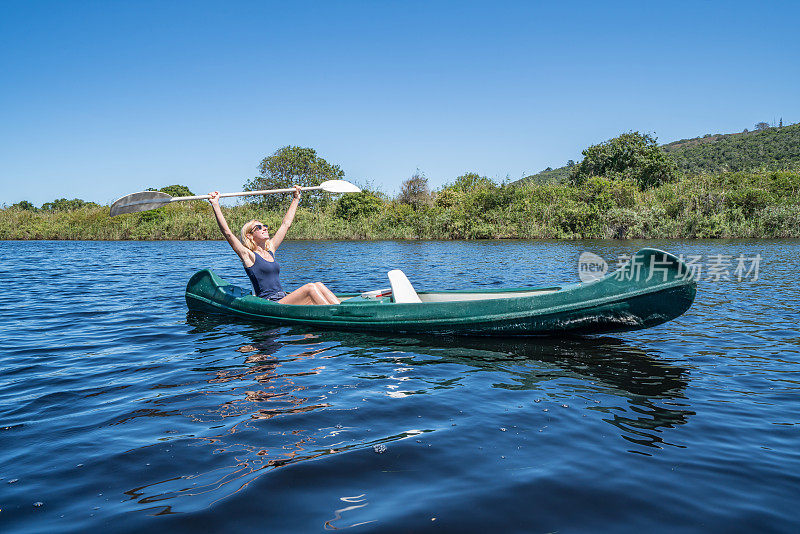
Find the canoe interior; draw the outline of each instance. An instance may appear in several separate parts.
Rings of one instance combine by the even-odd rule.
[[[558,291],[562,288],[556,287],[551,288],[508,290],[501,290],[488,292],[474,291],[425,292],[418,293],[420,300],[424,303],[453,302],[461,302],[528,297],[553,293]],[[343,303],[349,301],[353,303],[365,301],[359,296],[347,296],[343,295],[339,297]],[[374,299],[365,299],[368,301],[394,302],[391,297],[383,297]]]

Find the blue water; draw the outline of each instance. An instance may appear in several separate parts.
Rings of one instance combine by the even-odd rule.
[[[694,306],[681,318],[648,331],[583,339],[452,339],[437,337],[392,337],[256,324],[187,312],[182,292],[189,276],[206,266],[246,288],[248,281],[235,255],[221,242],[0,242],[0,337],[0,530],[6,532],[83,532],[95,529],[135,533],[151,527],[171,532],[262,531],[310,532],[349,528],[356,532],[797,532],[800,528],[800,344],[797,277],[799,241],[484,241],[476,242],[286,242],[279,251],[284,288],[322,280],[338,293],[387,287],[386,271],[401,266],[418,290],[563,284],[577,280],[577,256],[586,249],[609,259],[647,245],[686,255],[762,256],[757,279],[712,280],[703,274]]]

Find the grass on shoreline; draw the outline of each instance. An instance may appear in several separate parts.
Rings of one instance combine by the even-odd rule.
[[[530,239],[637,238],[800,238],[800,171],[756,171],[685,176],[674,182],[643,191],[628,181],[592,178],[579,187],[559,183],[489,184],[467,191],[445,188],[435,194],[429,203],[416,209],[393,200],[382,200],[378,211],[348,219],[337,216],[336,203],[313,211],[300,207],[290,233],[290,239],[307,240],[459,239],[506,238]],[[173,203],[157,210],[110,218],[107,206],[89,206],[70,211],[32,211],[10,208],[0,210],[0,240],[218,240],[221,236],[207,201]],[[250,203],[223,209],[232,229],[236,232],[247,220],[259,218],[274,231],[282,221],[283,211],[263,211]]]

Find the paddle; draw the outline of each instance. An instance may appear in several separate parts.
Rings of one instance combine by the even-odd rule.
[[[145,211],[159,208],[171,202],[208,199],[211,195],[203,195],[179,197],[173,197],[166,193],[158,191],[144,191],[125,196],[115,201],[110,207],[110,216]],[[332,193],[341,193],[360,192],[360,188],[344,180],[330,180],[323,182],[318,186],[301,187],[301,191],[321,190]],[[262,195],[277,193],[294,193],[294,188],[226,193],[218,195],[222,197],[228,197]]]

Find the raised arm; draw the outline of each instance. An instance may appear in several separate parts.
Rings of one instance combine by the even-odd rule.
[[[218,225],[223,235],[231,247],[237,254],[245,264],[252,264],[254,260],[253,252],[246,248],[233,233],[230,229],[223,214],[219,205],[219,192],[216,191],[209,193],[210,197],[209,201],[212,207]]]
[[[293,194],[293,199],[284,217],[281,225],[277,231],[273,236],[271,240],[273,250],[278,248],[278,247],[282,242],[286,234],[294,219],[299,202],[301,187],[295,184],[295,190]]]

